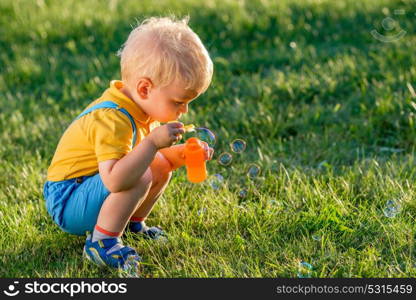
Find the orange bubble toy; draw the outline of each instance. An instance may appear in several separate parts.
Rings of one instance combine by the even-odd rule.
[[[192,137],[186,141],[184,150],[185,162],[187,173],[187,177],[190,182],[197,183],[204,181],[207,177],[206,163],[204,147],[201,141],[198,138]]]

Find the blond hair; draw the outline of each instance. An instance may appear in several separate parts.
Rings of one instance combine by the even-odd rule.
[[[133,29],[123,47],[119,50],[118,54],[121,58],[121,73],[122,79],[130,88],[134,88],[139,78],[143,77],[147,77],[157,86],[163,87],[173,83],[174,79],[179,79],[185,84],[185,88],[199,92],[199,94],[205,92],[211,82],[213,70],[213,64],[206,49],[198,36],[188,25],[189,18],[178,20],[166,17],[160,18],[153,17],[143,21],[140,25]]]

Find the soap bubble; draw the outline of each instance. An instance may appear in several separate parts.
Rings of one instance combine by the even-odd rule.
[[[247,171],[247,175],[252,179],[256,178],[259,174],[260,174],[261,170],[259,166],[255,164],[251,164],[248,168]]]
[[[216,143],[216,137],[214,133],[210,130],[207,128],[201,127],[198,127],[187,130],[184,135],[185,140],[186,140],[192,137],[198,138],[200,140],[207,143],[210,147],[214,147]]]
[[[203,207],[205,208],[203,208],[199,210],[198,210],[197,214],[199,215],[197,216],[200,216],[206,213],[207,209],[208,208]]]
[[[392,218],[396,216],[401,210],[401,204],[394,200],[388,200],[383,210],[384,215],[389,218]]]
[[[269,210],[282,210],[283,208],[283,204],[280,202],[274,199],[271,199],[267,201],[267,204],[272,207],[270,207]]]
[[[247,197],[248,193],[248,190],[244,188],[240,190],[238,194],[240,198],[244,198]]]
[[[298,278],[310,278],[312,277],[312,273],[313,267],[312,265],[306,262],[302,261],[299,263],[299,267],[298,272],[297,274]]]
[[[216,190],[220,189],[223,184],[224,180],[224,177],[220,174],[214,174],[214,175],[210,177],[209,182],[210,186],[215,190]]]
[[[277,207],[280,203],[276,200],[272,199],[268,201],[268,204],[274,206],[276,205]]]
[[[218,158],[218,162],[220,165],[227,166],[231,164],[232,160],[232,155],[230,153],[226,152],[222,153]]]
[[[389,208],[400,209],[401,207],[400,203],[396,202],[398,201],[392,200],[388,200],[386,203],[386,207]]]
[[[214,147],[214,146],[216,142],[216,137],[214,133],[210,130],[208,128],[200,127],[199,128],[195,128],[195,136],[202,141],[206,142],[210,147]]]
[[[236,153],[240,153],[243,152],[246,148],[246,142],[244,140],[240,139],[236,139],[229,145],[231,146],[231,150]]]
[[[312,239],[316,241],[321,241],[321,236],[320,236],[316,234],[314,234],[313,236],[312,234]]]
[[[387,208],[387,207],[383,209],[383,212],[386,217],[391,218],[395,217],[397,215],[397,211],[393,209],[389,208]]]

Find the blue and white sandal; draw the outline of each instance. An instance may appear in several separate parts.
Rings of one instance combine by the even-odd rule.
[[[119,238],[113,238],[100,240],[93,242],[92,241],[91,235],[88,235],[85,244],[83,252],[84,256],[90,261],[100,266],[109,266],[113,268],[118,268],[123,270],[128,269],[134,268],[138,268],[141,258],[134,249],[127,246],[124,246]]]
[[[145,222],[143,221],[141,222],[130,222],[127,228],[130,232],[134,233],[138,233],[144,235],[142,236],[149,239],[153,239],[155,240],[165,236],[166,239],[166,235],[164,232],[160,227],[154,226],[150,227],[146,226]]]

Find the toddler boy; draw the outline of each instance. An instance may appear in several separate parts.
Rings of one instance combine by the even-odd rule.
[[[188,111],[188,105],[208,88],[212,77],[213,65],[208,53],[199,38],[188,25],[186,19],[178,21],[170,18],[149,18],[132,31],[119,53],[121,60],[121,81],[112,81],[109,88],[79,115],[66,130],[60,140],[48,171],[44,192],[48,212],[61,229],[71,234],[82,235],[88,232],[83,254],[96,264],[123,268],[132,262],[136,263],[141,259],[135,250],[123,244],[120,238],[125,229],[154,239],[164,233],[160,228],[146,226],[145,221],[156,201],[164,191],[170,179],[172,171],[184,165],[183,144],[171,146],[181,139],[184,129],[183,124],[175,121]],[[211,158],[213,150],[206,146],[206,159]],[[159,122],[171,122],[163,126]]]

